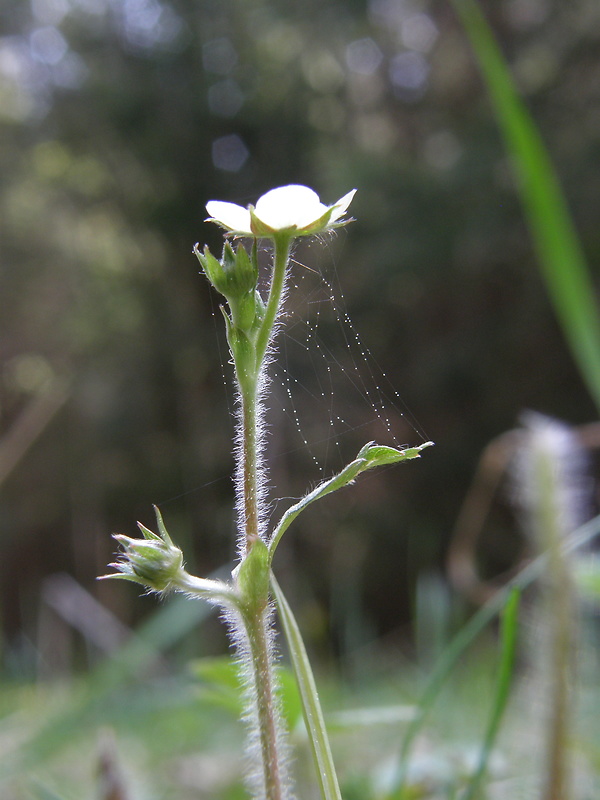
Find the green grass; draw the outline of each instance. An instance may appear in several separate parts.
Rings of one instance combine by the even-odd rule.
[[[0,783],[0,796],[15,800],[102,800],[98,770],[102,742],[109,730],[117,745],[114,766],[132,800],[209,800],[234,800],[245,797],[239,769],[244,738],[237,717],[235,676],[228,658],[194,661],[168,676],[146,677],[134,688],[128,680],[111,688],[94,708],[73,721],[70,733],[63,725],[56,728],[57,741],[37,757],[35,765],[25,766]],[[331,675],[318,675],[318,683],[344,800],[375,800],[383,796],[390,765],[407,730],[411,701],[421,695],[428,676],[405,660],[402,670],[395,655],[375,650],[356,668],[357,680],[341,684]],[[490,630],[467,649],[442,685],[412,750],[407,777],[408,798],[460,798],[468,784],[467,775],[475,767],[498,688],[499,646]],[[528,704],[528,686],[535,683],[526,643],[522,652],[516,687],[507,708],[505,721],[490,756],[486,779],[494,788],[494,797],[512,799],[534,780],[536,765],[527,754],[535,751],[543,730],[543,710]],[[94,677],[89,675],[64,686],[0,685],[0,706],[5,712],[0,724],[0,760],[4,763],[9,751],[35,740],[38,730],[79,704],[81,695],[94,690]],[[600,708],[600,692],[594,670],[588,670],[583,688],[585,703],[581,704],[574,747],[585,763],[596,796],[600,796],[600,775],[597,770]],[[316,797],[314,774],[308,740],[300,719],[299,703],[290,674],[284,673],[285,701],[295,754],[295,769],[299,779],[299,797],[310,800]]]
[[[594,283],[587,266],[585,255],[556,172],[541,135],[512,78],[510,70],[476,0],[451,0],[463,25],[475,54],[511,161],[516,180],[516,190],[520,197],[544,282],[554,309],[581,375],[596,405],[600,411],[600,320]]]

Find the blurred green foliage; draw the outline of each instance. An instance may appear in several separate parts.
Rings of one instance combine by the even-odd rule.
[[[283,547],[277,564],[297,602],[302,629],[321,645],[321,655],[351,650],[380,633],[397,634],[408,620],[414,586],[421,571],[438,568],[476,457],[488,439],[511,426],[525,406],[580,422],[594,418],[594,409],[559,332],[536,270],[534,251],[517,199],[513,176],[487,98],[464,35],[448,3],[384,0],[299,3],[161,0],[12,0],[0,12],[4,34],[0,39],[1,413],[3,456],[14,466],[3,484],[0,505],[0,586],[5,668],[19,675],[39,664],[38,627],[47,575],[68,570],[128,625],[152,606],[125,587],[94,584],[111,558],[111,530],[129,534],[137,517],[149,524],[152,502],[162,506],[193,570],[205,575],[232,557],[231,394],[223,385],[228,370],[214,301],[190,251],[198,239],[218,251],[220,235],[202,223],[208,198],[249,202],[274,185],[305,182],[329,201],[355,186],[359,189],[352,211],[357,219],[321,257],[318,243],[299,252],[299,260],[317,271],[333,255],[346,306],[357,330],[436,448],[412,469],[376,475],[306,516]],[[576,8],[553,0],[509,0],[484,4],[518,84],[557,166],[589,262],[596,271],[600,247],[594,200],[598,193],[598,6],[594,0],[581,0]],[[294,432],[294,422],[274,408],[270,421],[278,497],[304,493],[310,461]],[[488,570],[504,569],[513,554],[505,522],[500,522]],[[223,639],[209,625],[198,651],[221,651]],[[394,421],[400,441],[419,444],[419,435],[399,417]],[[305,420],[323,413],[300,395],[296,402]],[[67,389],[64,402],[43,401],[57,384]],[[26,416],[36,403],[43,407],[37,429]]]

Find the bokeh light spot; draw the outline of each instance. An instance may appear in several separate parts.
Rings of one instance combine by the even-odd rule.
[[[420,98],[427,88],[428,78],[430,68],[428,63],[422,54],[412,51],[397,54],[390,62],[389,75],[397,96],[406,100],[414,100]]]
[[[212,145],[212,160],[216,168],[231,172],[236,172],[240,170],[245,163],[249,155],[249,151],[240,136],[236,134],[231,134],[219,138],[214,141]]]
[[[371,75],[375,73],[381,64],[383,59],[383,55],[377,44],[370,38],[364,38],[351,42],[346,49],[346,63],[349,69],[353,72],[365,75]]]
[[[58,64],[68,51],[68,45],[65,39],[57,28],[51,26],[47,26],[33,31],[30,36],[30,43],[31,53],[34,59],[42,63],[49,65],[54,65]]]
[[[404,45],[410,49],[425,53],[431,49],[437,39],[438,33],[437,27],[431,18],[426,13],[417,13],[410,16],[402,22],[401,29],[401,38]]]

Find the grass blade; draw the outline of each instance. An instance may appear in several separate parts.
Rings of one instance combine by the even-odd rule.
[[[299,629],[290,607],[275,578],[271,572],[271,585],[289,648],[293,667],[301,699],[304,718],[312,750],[319,783],[322,800],[342,800],[337,777],[313,673]]]
[[[462,800],[476,800],[487,769],[487,765],[497,736],[502,718],[508,701],[514,668],[516,652],[518,624],[518,616],[520,601],[520,592],[519,588],[513,588],[506,603],[503,613],[501,632],[501,656],[497,684],[497,688],[491,715],[476,769]]]
[[[538,257],[543,277],[556,313],[581,374],[596,404],[600,410],[600,316],[594,299],[595,293],[582,249],[557,177],[541,137],[529,112],[519,95],[501,52],[476,0],[451,0],[461,20],[477,58],[493,104],[496,115],[516,172],[518,188]]]

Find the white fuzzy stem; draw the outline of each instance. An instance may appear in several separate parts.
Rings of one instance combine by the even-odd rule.
[[[266,468],[261,457],[262,431],[262,416],[261,391],[265,382],[265,364],[276,328],[285,289],[285,281],[290,249],[290,238],[285,236],[275,240],[274,264],[270,288],[263,319],[254,339],[254,374],[248,374],[248,362],[242,366],[246,370],[243,381],[236,365],[241,408],[238,423],[236,456],[238,461],[236,486],[238,509],[240,520],[240,556],[243,560],[262,536],[265,528],[262,498],[266,481]],[[256,800],[285,800],[288,796],[284,735],[277,700],[274,668],[273,635],[271,627],[271,605],[266,584],[264,597],[254,597],[254,602],[244,611],[230,616],[232,632],[242,664],[242,672],[248,686],[248,701],[251,707],[246,716],[251,720],[251,739],[257,740],[262,771],[261,777],[251,776],[251,784],[255,791]]]

